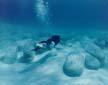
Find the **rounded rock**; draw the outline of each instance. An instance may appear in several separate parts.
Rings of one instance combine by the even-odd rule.
[[[0,61],[2,61],[4,63],[8,64],[12,64],[16,62],[17,56],[17,47],[15,46],[11,46],[7,47],[4,51],[3,49],[4,53],[0,59]]]
[[[99,60],[91,55],[87,54],[85,58],[85,66],[87,69],[94,70],[98,70],[101,66],[101,64]]]
[[[70,53],[72,54],[67,57],[63,66],[63,72],[68,76],[72,77],[76,77],[81,76],[82,72],[83,74],[84,62],[84,56],[80,54],[76,53]]]
[[[105,58],[105,56],[102,49],[93,42],[91,41],[93,40],[91,40],[87,39],[89,40],[84,40],[81,42],[82,46],[86,52],[96,58],[97,58],[102,64]]]

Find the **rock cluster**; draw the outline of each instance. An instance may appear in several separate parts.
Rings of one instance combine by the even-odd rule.
[[[80,42],[81,47],[77,47],[75,48],[79,48],[83,47],[81,48],[86,52],[84,53],[80,48],[81,52],[77,50],[74,48],[73,48],[76,52],[73,53],[73,51],[69,56],[65,56],[67,57],[63,66],[63,71],[67,76],[76,77],[81,76],[82,72],[83,74],[84,67],[90,70],[97,70],[106,66],[107,67],[106,63],[107,64],[108,63],[107,60],[108,60],[106,56],[108,55],[106,53],[108,52],[104,52],[104,50],[102,49],[97,45],[92,40],[88,38],[85,39]],[[85,55],[82,55],[83,54]]]

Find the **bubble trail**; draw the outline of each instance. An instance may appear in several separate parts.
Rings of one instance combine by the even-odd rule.
[[[35,8],[36,14],[37,12],[36,17],[38,17],[39,20],[44,23],[48,24],[49,20],[49,15],[48,17],[49,13],[48,14],[49,11],[48,2],[46,2],[43,0],[36,0]]]

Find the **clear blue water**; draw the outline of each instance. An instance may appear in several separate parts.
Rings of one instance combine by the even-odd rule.
[[[0,85],[107,85],[108,83],[108,27],[108,0],[0,0]],[[34,55],[37,60],[36,62],[28,63],[22,63],[18,62],[18,58],[25,49],[28,53],[34,45],[32,44],[46,39],[56,34],[61,36],[61,42],[53,49],[42,54]],[[20,47],[20,51],[18,50]]]

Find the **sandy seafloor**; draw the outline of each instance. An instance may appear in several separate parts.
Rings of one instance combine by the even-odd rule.
[[[0,85],[108,85],[108,36],[107,32],[99,32],[83,33],[71,32],[73,33],[62,33],[64,32],[59,33],[53,31],[52,33],[50,30],[50,33],[46,32],[45,33],[40,30],[34,29],[28,29],[31,27],[25,27],[20,25],[4,23],[0,23],[0,58],[5,56],[6,61],[4,61],[0,60]],[[20,46],[26,46],[23,48],[30,49],[32,45],[32,42],[39,41],[47,38],[56,33],[61,35],[61,41],[59,45],[55,48],[50,51],[50,55],[42,61],[39,61],[35,63],[27,64],[21,63],[17,63],[17,58],[16,60],[17,52],[17,47]],[[63,71],[63,67],[66,62],[67,57],[71,56],[70,61],[72,59],[72,63],[65,65],[67,66],[66,68],[73,66],[70,70],[70,74],[71,69],[76,69],[72,71],[79,72],[79,74],[81,70],[81,75],[77,76],[68,76],[66,72]],[[88,54],[94,57],[86,62],[86,59],[87,55],[85,54]],[[72,52],[76,52],[76,54],[74,54],[80,58],[77,59],[76,57],[76,59],[72,58]],[[88,67],[87,63],[91,63],[94,65]],[[92,59],[96,58],[96,62]],[[83,55],[85,57],[79,57]],[[6,63],[9,62],[8,64]],[[82,69],[77,69],[80,68]]]

